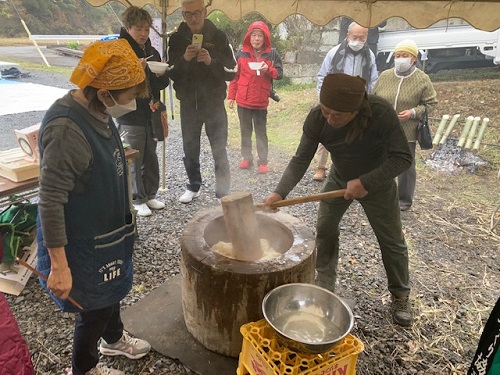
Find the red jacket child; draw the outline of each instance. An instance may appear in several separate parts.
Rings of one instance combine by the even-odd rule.
[[[257,21],[251,24],[245,36],[241,50],[237,53],[237,74],[229,86],[228,99],[229,108],[233,108],[236,99],[241,135],[241,154],[243,158],[239,165],[239,169],[250,169],[253,165],[252,138],[252,132],[255,131],[258,160],[258,168],[257,172],[262,174],[268,172],[268,148],[267,125],[267,110],[273,79],[281,79],[283,74],[282,64],[279,55],[271,46],[269,27],[263,22]]]
[[[228,100],[235,100],[239,106],[250,109],[267,109],[269,102],[269,96],[273,79],[281,79],[283,75],[283,71],[281,59],[279,55],[271,46],[270,32],[268,27],[263,21],[256,21],[251,24],[245,36],[242,47],[238,52],[236,58],[237,58],[238,70],[235,78],[231,82],[229,86]],[[258,28],[264,35],[264,42],[260,50],[255,50],[252,46],[250,41],[252,32]],[[248,63],[262,63],[260,70],[253,70]]]

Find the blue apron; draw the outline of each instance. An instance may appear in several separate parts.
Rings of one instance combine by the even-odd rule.
[[[57,117],[67,117],[80,127],[90,145],[92,153],[92,175],[86,190],[80,193],[70,192],[64,209],[66,230],[68,243],[64,248],[73,279],[73,285],[70,295],[86,310],[96,310],[115,304],[124,298],[132,287],[133,275],[132,257],[134,244],[134,226],[130,210],[125,156],[121,140],[114,124],[111,119],[109,125],[112,130],[112,136],[108,138],[101,135],[93,128],[82,112],[83,108],[64,107],[55,102],[48,111],[42,122],[39,138],[40,157],[43,161],[43,152],[41,141],[45,125]],[[51,266],[50,257],[44,243],[39,216],[37,233],[38,247],[38,260],[37,269],[48,278]],[[42,286],[61,309],[66,312],[76,312],[81,311],[67,300],[61,300],[48,291],[46,282],[40,279]]]

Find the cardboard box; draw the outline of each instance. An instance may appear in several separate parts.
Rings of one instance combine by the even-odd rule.
[[[32,273],[30,270],[17,263],[12,263],[8,268],[3,262],[0,273],[0,292],[11,294],[16,296],[20,294],[24,288]],[[30,246],[19,250],[18,254],[19,258],[34,268],[36,267],[37,259],[37,242],[36,238]]]
[[[15,128],[14,132],[21,149],[25,152],[28,157],[28,160],[35,162],[39,160],[38,139],[38,134],[41,123],[36,124],[31,126],[23,129],[17,130]]]
[[[23,152],[21,148],[17,148],[4,151],[0,151],[0,176],[4,177],[12,181],[17,182],[25,181],[34,178],[39,177],[39,163],[28,160],[25,152]]]

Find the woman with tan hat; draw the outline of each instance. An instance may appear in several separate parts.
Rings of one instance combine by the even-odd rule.
[[[112,119],[136,109],[136,98],[147,95],[144,69],[127,41],[121,39],[92,43],[85,51],[69,80],[79,88],[70,91],[51,106],[45,115],[39,131],[40,173],[38,236],[38,271],[47,277],[47,281],[40,279],[40,283],[62,311],[77,312],[74,331],[72,364],[66,373],[74,375],[124,375],[122,371],[109,368],[99,362],[97,343],[101,339],[99,350],[104,355],[124,355],[132,359],[141,358],[149,352],[151,346],[146,341],[132,338],[124,331],[120,315],[120,302],[132,288],[133,274],[132,258],[134,243],[134,226],[128,197],[127,166],[121,139]]]
[[[415,153],[417,136],[417,126],[420,119],[424,116],[425,112],[431,112],[437,104],[436,94],[429,76],[424,72],[416,67],[418,48],[414,41],[407,39],[397,44],[394,51],[394,68],[381,73],[376,83],[372,93],[387,100],[394,106],[407,139],[414,159],[412,165],[409,169],[398,176],[398,190],[400,207],[401,211],[405,211],[412,207],[416,181]]]

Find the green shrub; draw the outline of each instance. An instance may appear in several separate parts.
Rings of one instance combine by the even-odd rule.
[[[77,42],[70,42],[67,44],[67,48],[75,50],[78,50],[79,46],[79,43]]]

